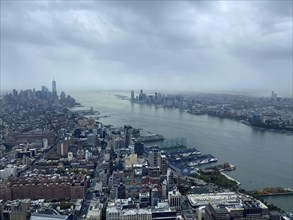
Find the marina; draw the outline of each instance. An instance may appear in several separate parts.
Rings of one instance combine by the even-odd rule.
[[[187,148],[189,149],[177,150],[169,152],[166,153],[166,156],[169,162],[169,167],[181,175],[189,175],[194,174],[198,172],[201,165],[217,162],[217,158],[213,156],[210,154],[205,155],[201,155],[201,152],[199,151],[195,148]]]

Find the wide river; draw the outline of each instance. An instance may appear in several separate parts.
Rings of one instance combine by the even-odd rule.
[[[186,137],[188,147],[195,147],[204,154],[211,154],[218,158],[218,163],[229,162],[236,165],[237,169],[227,174],[240,181],[243,189],[252,190],[267,187],[286,187],[293,188],[292,150],[293,134],[280,133],[256,129],[232,120],[206,116],[197,116],[182,112],[177,109],[156,108],[153,106],[142,104],[134,104],[127,100],[117,99],[116,94],[130,96],[130,92],[120,91],[99,91],[97,92],[71,92],[70,94],[79,102],[88,109],[92,107],[103,115],[109,115],[110,117],[99,119],[103,124],[112,125],[118,127],[129,124],[137,128],[143,128],[143,130],[161,134],[166,138]],[[272,202],[287,211],[293,212],[293,195],[287,196],[270,197],[267,201]]]

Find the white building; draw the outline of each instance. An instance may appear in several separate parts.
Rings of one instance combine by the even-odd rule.
[[[101,211],[103,206],[102,205],[99,201],[96,201],[92,200],[90,204],[90,207],[87,214],[86,219],[87,220],[100,220],[101,218]]]
[[[233,200],[237,200],[239,196],[239,195],[233,192],[225,192],[223,193],[216,193],[198,194],[192,194],[187,196],[188,199],[190,204],[193,208],[197,208],[201,206],[205,206],[209,204],[211,202],[220,201]]]
[[[42,149],[45,150],[48,148],[48,139],[46,138],[45,137],[42,141]]]
[[[123,212],[121,220],[152,220],[152,213],[150,209],[128,209]]]
[[[121,211],[119,207],[118,209],[117,207],[112,205],[112,207],[110,204],[106,210],[106,220],[117,220],[121,219],[120,217],[122,213],[122,209]]]
[[[72,152],[68,152],[68,159],[67,157],[68,161],[74,160],[73,159],[73,153]]]
[[[16,176],[17,172],[17,167],[13,165],[9,164],[8,163],[7,167],[3,168],[5,169],[0,170],[0,179],[4,179],[10,176]]]
[[[168,192],[168,199],[170,207],[174,207],[177,210],[181,210],[181,201],[182,197],[181,193],[177,190],[173,190],[173,191]]]
[[[92,153],[87,150],[85,152],[85,159],[88,160],[92,158]]]
[[[30,220],[67,220],[68,218],[68,216],[62,215],[45,214],[36,213],[32,213],[31,218],[30,216]]]

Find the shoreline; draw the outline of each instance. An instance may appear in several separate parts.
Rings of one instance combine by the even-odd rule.
[[[234,181],[238,184],[235,186],[239,186],[242,184],[240,182],[233,178],[223,172],[219,172],[228,179],[232,181]]]
[[[258,196],[262,197],[277,196],[288,196],[293,195],[293,192],[286,192],[282,193],[274,193],[270,194],[258,195]]]
[[[141,102],[137,102],[131,101],[131,103],[140,104],[138,105],[144,104],[153,106],[157,109],[158,108],[177,109],[182,112],[185,112],[192,115],[198,116],[205,115],[210,117],[214,117],[220,119],[226,119],[238,122],[240,123],[259,130],[268,131],[275,133],[277,133],[288,134],[293,135],[293,128],[292,130],[278,129],[272,128],[260,127],[252,125],[247,121],[242,119],[238,119],[227,117],[221,117],[216,115],[212,115],[207,113],[196,114],[191,112],[188,110],[182,110],[178,108],[172,107],[165,107],[161,105],[158,106],[153,104],[149,104]]]
[[[289,134],[293,135],[293,129],[292,131],[288,130],[278,129],[268,128],[255,126],[250,124],[249,122],[243,120],[233,119],[235,118],[224,117],[220,117],[215,115],[203,114],[195,114],[188,111],[186,112],[189,113],[189,114],[197,116],[198,115],[205,115],[211,117],[213,117],[221,119],[226,119],[230,120],[235,121],[248,126],[249,127],[254,128],[259,130],[268,131],[275,133]]]

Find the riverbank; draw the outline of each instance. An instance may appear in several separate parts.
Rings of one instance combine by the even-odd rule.
[[[293,190],[290,188],[275,187],[273,188],[266,188],[258,190],[253,191],[249,191],[249,193],[254,194],[252,195],[264,197],[265,196],[272,196],[289,195],[293,195]]]
[[[232,117],[219,116],[217,115],[205,113],[200,114],[196,114],[189,111],[186,112],[189,113],[189,114],[197,116],[198,115],[205,115],[210,117],[214,117],[222,119],[226,119],[231,120],[236,122],[241,123],[247,126],[252,127],[252,128],[261,130],[265,131],[269,131],[278,133],[291,134],[293,135],[293,127],[288,129],[282,128],[274,128],[266,126],[259,126],[253,125],[248,121],[242,118],[243,119],[239,119]]]
[[[236,187],[237,186],[241,185],[241,183],[235,179],[231,177],[223,172],[220,173],[223,175],[228,179],[237,183]]]

